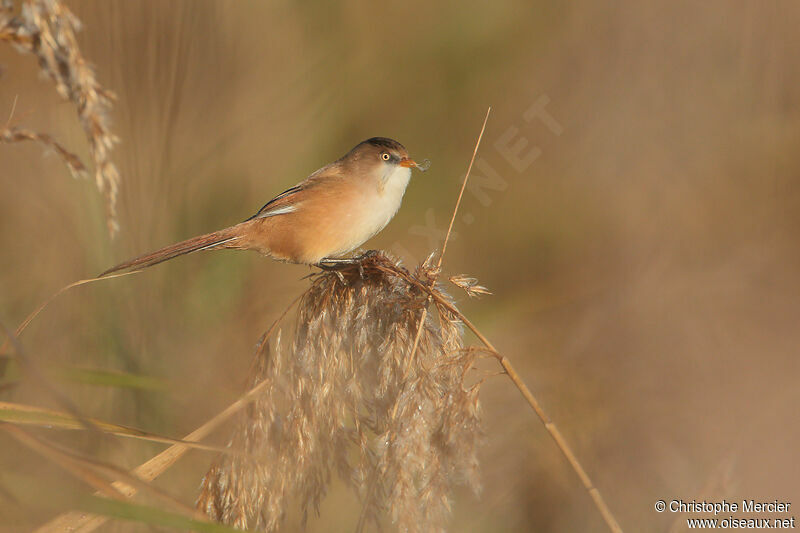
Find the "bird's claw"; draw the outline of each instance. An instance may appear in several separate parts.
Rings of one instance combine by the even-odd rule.
[[[324,258],[316,265],[323,270],[334,272],[341,281],[344,282],[344,277],[340,271],[343,267],[354,266],[358,268],[359,275],[362,280],[366,279],[366,273],[363,264],[364,261],[379,254],[378,250],[369,250],[358,256],[350,258]]]

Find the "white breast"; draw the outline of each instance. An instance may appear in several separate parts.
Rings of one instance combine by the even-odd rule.
[[[368,208],[361,210],[360,223],[355,225],[359,228],[351,234],[352,242],[348,243],[349,250],[357,248],[384,228],[392,219],[400,207],[404,193],[410,180],[411,172],[409,168],[392,165],[385,165],[386,171],[371,194],[365,196],[364,201],[370,204]]]

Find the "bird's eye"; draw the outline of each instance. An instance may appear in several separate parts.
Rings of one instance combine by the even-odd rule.
[[[389,161],[391,157],[390,154],[384,152],[384,153],[381,154],[381,158],[385,161]]]

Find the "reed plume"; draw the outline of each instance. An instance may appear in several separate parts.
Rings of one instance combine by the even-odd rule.
[[[305,521],[308,511],[317,511],[334,472],[359,493],[366,516],[377,523],[387,519],[400,531],[440,531],[445,528],[452,488],[462,482],[478,492],[476,446],[480,439],[478,386],[464,383],[476,353],[463,347],[461,325],[454,315],[418,287],[391,272],[402,270],[395,261],[380,253],[366,260],[361,268],[317,274],[301,301],[291,341],[281,342],[278,336],[272,349],[263,340],[256,351],[251,386],[269,381],[264,393],[242,414],[229,445],[238,454],[220,455],[205,477],[197,505],[211,518],[232,525],[271,531],[278,529],[293,505],[299,505]],[[435,268],[426,262],[410,275],[431,287],[445,302],[451,300],[434,280]],[[422,313],[429,304],[438,312]]]
[[[120,179],[118,171],[111,159],[110,152],[119,140],[111,131],[109,113],[114,96],[97,82],[94,71],[81,54],[76,37],[81,25],[76,16],[59,0],[26,0],[22,2],[19,14],[12,17],[13,3],[9,0],[0,0],[0,41],[8,42],[20,51],[33,54],[38,58],[41,73],[52,80],[60,96],[73,103],[88,141],[90,154],[94,168],[94,175],[97,188],[105,196],[107,226],[112,237],[119,231],[116,206]],[[0,142],[17,142],[23,140],[38,141],[56,150],[73,174],[83,172],[84,166],[77,157],[47,135],[20,129],[6,127],[0,133]]]

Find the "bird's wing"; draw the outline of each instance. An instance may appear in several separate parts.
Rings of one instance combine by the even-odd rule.
[[[283,192],[275,197],[267,203],[254,215],[246,220],[251,220],[259,218],[264,218],[293,212],[297,207],[291,202],[291,197],[303,188],[301,183]]]
[[[298,207],[294,197],[300,191],[311,189],[324,182],[330,182],[331,180],[340,181],[344,178],[341,167],[340,162],[337,161],[319,169],[313,173],[307,178],[293,187],[283,192],[275,197],[266,204],[254,215],[246,220],[260,219],[290,213],[296,211]]]

